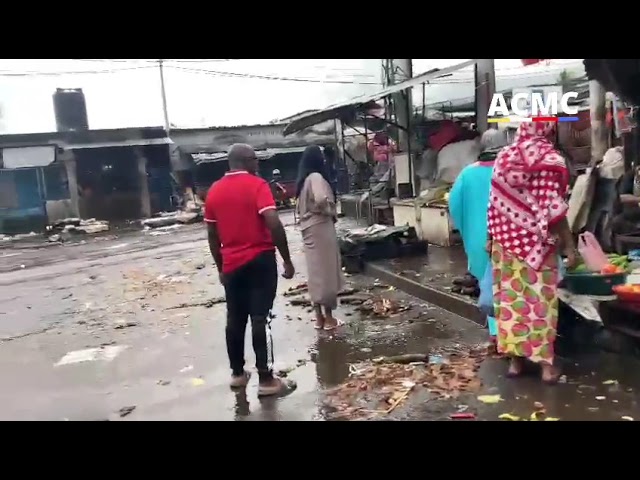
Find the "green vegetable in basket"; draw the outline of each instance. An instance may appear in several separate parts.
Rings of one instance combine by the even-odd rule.
[[[585,273],[589,271],[584,263],[581,263],[569,271],[569,273]]]

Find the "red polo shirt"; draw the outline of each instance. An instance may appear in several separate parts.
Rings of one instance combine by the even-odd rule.
[[[244,171],[234,171],[226,173],[223,178],[213,184],[208,192],[205,204],[204,221],[216,224],[221,246],[221,253],[223,261],[223,273],[230,273],[250,261],[263,252],[274,250],[273,240],[262,216],[265,211],[276,208],[269,184],[259,177]]]

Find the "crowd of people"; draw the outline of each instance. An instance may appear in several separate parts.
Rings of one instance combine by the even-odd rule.
[[[562,253],[567,267],[576,262],[575,245],[566,219],[569,172],[562,155],[555,149],[552,140],[555,124],[534,122],[521,124],[512,144],[508,145],[505,134],[490,128],[482,137],[483,152],[475,163],[466,167],[457,178],[449,197],[450,214],[462,237],[470,274],[483,281],[481,288],[490,289],[488,315],[498,352],[510,358],[508,376],[514,377],[523,373],[525,361],[540,365],[542,381],[556,383],[560,374],[554,367],[554,347],[558,317],[557,283]],[[296,385],[273,374],[273,347],[271,333],[271,311],[276,294],[278,275],[276,248],[284,261],[283,278],[291,279],[295,273],[284,228],[278,216],[271,185],[257,175],[258,160],[252,146],[236,143],[228,153],[229,171],[209,189],[204,206],[210,249],[226,292],[227,308],[226,342],[231,371],[231,387],[245,387],[251,375],[245,370],[244,348],[246,327],[250,318],[259,383],[258,394],[263,396],[288,394]],[[323,150],[316,145],[305,148],[300,164],[295,197],[308,275],[308,292],[314,308],[316,329],[330,331],[344,324],[334,316],[338,294],[344,285],[336,229],[336,185]]]

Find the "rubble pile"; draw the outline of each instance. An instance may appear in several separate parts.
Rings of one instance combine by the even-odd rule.
[[[177,225],[183,225],[202,222],[203,220],[203,213],[202,206],[193,202],[188,202],[184,210],[173,212],[162,212],[156,217],[141,220],[141,224],[146,230]]]
[[[480,365],[488,353],[485,347],[476,347],[444,357],[437,355],[408,355],[386,358],[382,357],[359,365],[350,365],[350,378],[341,385],[326,392],[325,405],[329,410],[329,417],[333,419],[354,420],[365,420],[389,414],[415,391],[419,389],[426,389],[434,399],[456,398],[462,393],[475,393],[481,388],[481,382],[477,375]],[[415,361],[421,357],[424,361]]]
[[[38,234],[34,232],[31,232],[26,234],[6,235],[0,235],[0,241],[5,242],[15,241],[20,240],[31,238],[38,236]]]
[[[53,234],[48,237],[48,241],[55,242],[66,241],[74,235],[96,234],[110,230],[110,223],[106,221],[97,220],[94,218],[84,220],[79,218],[67,218],[65,219],[59,220],[47,227],[48,231]]]

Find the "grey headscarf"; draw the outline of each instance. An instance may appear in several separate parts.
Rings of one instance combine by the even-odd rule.
[[[497,129],[490,128],[483,133],[481,139],[481,146],[483,151],[491,150],[500,149],[508,144],[507,136],[505,131],[500,131]]]

